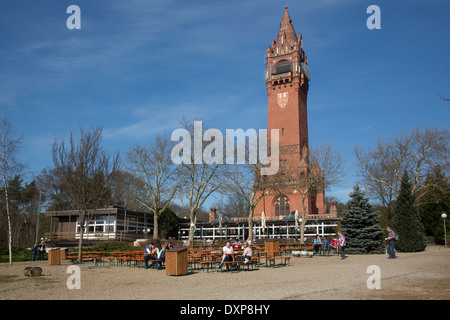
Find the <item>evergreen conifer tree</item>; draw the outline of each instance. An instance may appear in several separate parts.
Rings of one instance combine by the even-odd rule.
[[[426,235],[425,237],[424,227],[420,219],[419,212],[415,204],[415,196],[412,191],[412,185],[406,172],[405,172],[402,178],[399,195],[398,196],[395,209],[394,224],[393,229],[399,237],[398,241],[396,243],[395,248],[403,252],[412,252],[423,251],[427,244]]]
[[[423,190],[421,192],[418,208],[422,224],[423,224],[425,232],[427,236],[434,236],[436,244],[444,244],[444,229],[443,231],[444,223],[441,214],[450,212],[450,181],[448,177],[446,177],[445,173],[440,167],[436,167],[427,177],[425,181]],[[447,234],[450,234],[450,223],[446,225],[447,227]]]
[[[348,209],[343,211],[343,217],[341,223],[341,232],[345,235],[347,244],[346,252],[356,254],[383,253],[384,252],[384,248],[382,240],[383,232],[378,223],[379,217],[373,206],[369,203],[369,200],[357,184],[350,195],[351,199],[347,203]]]

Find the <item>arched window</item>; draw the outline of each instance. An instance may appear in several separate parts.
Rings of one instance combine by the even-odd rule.
[[[274,75],[289,72],[291,71],[291,62],[286,60],[282,60],[275,64],[275,65],[272,69],[272,75]]]
[[[275,215],[278,216],[285,216],[289,215],[290,211],[290,207],[289,200],[284,196],[280,196],[277,200],[275,204]]]

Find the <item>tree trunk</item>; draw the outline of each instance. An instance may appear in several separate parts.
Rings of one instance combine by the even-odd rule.
[[[300,227],[301,229],[301,237],[300,241],[303,245],[305,242],[304,237],[305,239],[305,233],[306,217],[306,207],[305,202],[307,193],[303,193],[302,191],[302,211],[303,209],[302,216],[302,222]]]
[[[81,214],[79,219],[80,223],[80,236],[79,243],[78,256],[78,260],[77,258],[78,263],[82,263],[82,250],[83,240],[85,229],[85,222],[86,218],[84,214],[82,219]]]
[[[7,187],[6,176],[5,170],[2,171],[2,176],[4,185],[5,199],[6,210],[7,214],[8,228],[8,237],[9,263],[12,264],[12,236],[11,217],[9,207],[9,203]],[[3,152],[3,163],[5,163],[5,155]],[[5,165],[2,166],[5,167]]]
[[[154,226],[153,235],[153,239],[159,239],[159,234],[158,229],[159,231],[158,218],[158,213],[157,215],[154,211]]]
[[[304,237],[305,239],[305,232],[306,218],[302,218],[301,229],[301,243],[304,244],[305,242]],[[305,216],[304,214],[303,216]]]
[[[249,210],[248,223],[248,228],[249,230],[248,237],[252,242],[253,244],[253,221],[254,211],[254,207],[250,206]]]
[[[189,245],[193,245],[194,243],[194,237],[195,229],[195,225],[192,221],[190,224],[189,239]]]
[[[11,264],[13,263],[12,256],[12,234],[11,217],[9,209],[9,203],[7,190],[6,185],[6,181],[5,183],[5,199],[8,222],[8,237],[9,255],[9,263]]]

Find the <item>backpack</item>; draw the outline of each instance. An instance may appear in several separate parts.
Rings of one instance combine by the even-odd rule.
[[[160,258],[161,260],[165,260],[165,251],[163,248],[160,253],[159,259]]]

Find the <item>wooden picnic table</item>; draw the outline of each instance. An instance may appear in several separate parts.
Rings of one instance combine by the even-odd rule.
[[[290,260],[291,256],[285,255],[283,255],[284,250],[277,250],[273,251],[264,251],[259,253],[265,256],[266,263],[266,267],[271,266],[273,261],[273,266],[275,266],[275,261],[278,259],[280,259],[280,261],[284,259],[285,264],[286,266],[288,259],[290,263]]]
[[[105,252],[103,251],[83,251],[81,255],[81,259],[83,260],[84,258],[91,259],[94,261],[94,265],[96,265],[98,260],[101,260],[102,264],[104,261],[104,256]],[[78,259],[78,252],[70,252],[66,254],[66,258],[69,259],[73,262],[77,259]]]

